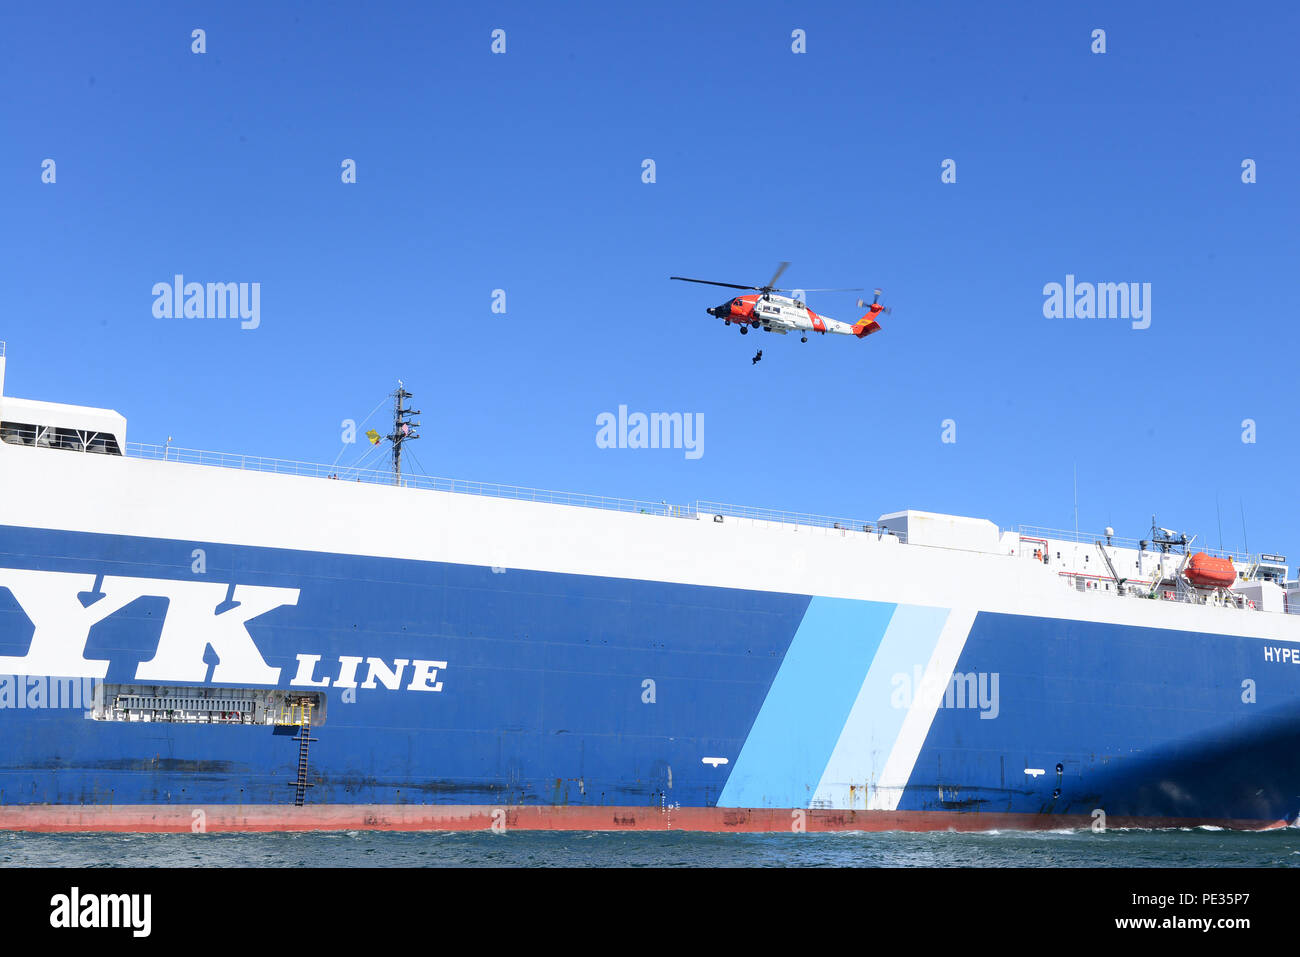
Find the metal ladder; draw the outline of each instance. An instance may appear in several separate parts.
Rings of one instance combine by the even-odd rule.
[[[319,740],[310,736],[311,721],[314,704],[308,699],[296,704],[286,704],[277,723],[283,726],[296,726],[300,729],[297,738],[299,749],[297,775],[296,780],[287,783],[295,789],[295,806],[303,806],[305,802],[306,789],[313,786],[307,779],[309,764],[309,743]]]
[[[1155,598],[1160,590],[1167,577],[1165,573],[1164,553],[1157,552],[1153,554],[1154,569],[1151,571],[1152,579],[1150,586],[1149,596]]]

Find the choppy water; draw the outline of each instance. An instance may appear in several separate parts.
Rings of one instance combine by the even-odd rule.
[[[1252,833],[1196,829],[1175,831],[1112,830],[1100,835],[1087,830],[1046,832],[799,834],[598,833],[490,832],[417,834],[380,832],[177,835],[67,835],[0,833],[0,866],[155,867],[221,866],[412,867],[800,867],[913,866],[936,867],[1187,867],[1300,866],[1300,829]]]

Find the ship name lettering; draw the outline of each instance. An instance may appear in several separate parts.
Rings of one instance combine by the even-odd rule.
[[[1285,646],[1274,646],[1264,645],[1264,655],[1265,661],[1274,662],[1287,662],[1300,665],[1300,648]]]
[[[53,675],[68,678],[106,679],[110,661],[85,657],[91,628],[139,598],[164,598],[167,606],[154,657],[138,664],[134,680],[151,683],[207,681],[209,666],[205,659],[209,645],[219,660],[212,670],[211,681],[222,684],[278,684],[281,669],[268,665],[246,627],[249,621],[278,607],[298,604],[299,589],[183,580],[154,579],[9,568],[0,568],[0,589],[8,590],[34,627],[26,654],[0,657],[0,674]]]
[[[409,666],[411,670],[407,691],[441,692],[444,684],[438,679],[439,671],[448,668],[447,661],[393,659],[391,667],[386,659],[371,657],[366,658],[339,656],[336,676],[332,678],[328,675],[317,676],[322,656],[318,654],[297,654],[298,668],[290,685],[304,687],[328,687],[332,684],[339,688],[357,688],[356,673],[359,664],[364,660],[369,670],[366,678],[359,686],[364,689],[374,689],[380,686],[394,691],[401,688]]]
[[[30,641],[22,655],[0,655],[0,676],[55,676],[70,688],[81,689],[77,679],[102,682],[107,678],[111,661],[87,655],[92,629],[139,599],[162,599],[166,602],[154,656],[135,665],[133,681],[151,684],[206,683],[229,686],[278,685],[288,672],[267,662],[248,628],[250,622],[277,609],[298,604],[300,589],[180,579],[162,579],[0,567],[0,593],[8,592],[32,625]],[[319,654],[299,654],[291,686],[403,690],[435,693],[444,690],[439,674],[448,667],[447,661],[341,655],[324,665]],[[31,696],[14,682],[9,687],[0,681],[0,707],[42,707],[46,695],[39,689]],[[209,648],[217,660],[210,663]]]

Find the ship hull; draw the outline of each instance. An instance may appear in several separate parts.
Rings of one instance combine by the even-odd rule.
[[[74,462],[68,469],[103,469],[95,483],[62,471],[62,460],[40,472],[7,471],[7,491],[64,502],[63,528],[0,505],[0,829],[48,830],[536,829],[761,831],[916,830],[1137,826],[1267,828],[1293,821],[1300,810],[1300,672],[1292,617],[1070,593],[1026,562],[849,537],[573,508],[137,462]],[[271,723],[172,720],[113,712],[123,694],[223,693],[313,694],[319,703],[310,730]],[[376,532],[374,518],[399,499],[411,512],[403,530]],[[58,484],[99,490],[71,505]],[[207,487],[210,497],[197,517],[186,497]],[[116,485],[116,466],[130,467],[134,481]]]

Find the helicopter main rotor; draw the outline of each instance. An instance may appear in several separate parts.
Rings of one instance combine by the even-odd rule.
[[[735,289],[754,290],[766,295],[773,292],[782,293],[790,293],[796,290],[778,288],[774,285],[791,263],[788,261],[782,261],[767,284],[762,286],[727,283],[686,277],[672,276],[670,280],[686,281]],[[862,291],[862,287],[844,287],[842,288],[821,288],[797,290],[804,293],[815,292]]]

